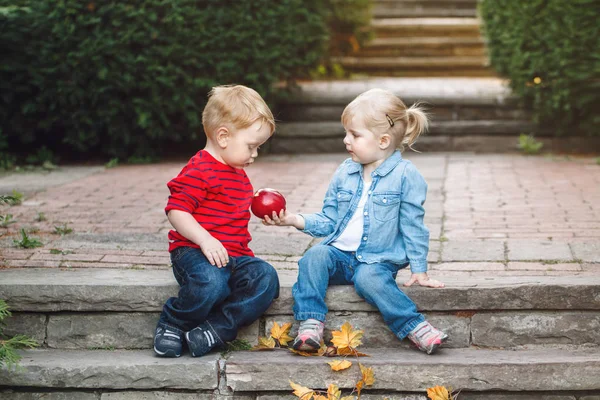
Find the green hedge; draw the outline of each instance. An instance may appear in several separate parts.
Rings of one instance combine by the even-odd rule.
[[[9,148],[31,151],[32,147],[44,146],[62,154],[103,154],[113,157],[157,155],[177,141],[196,148],[202,145],[201,114],[208,90],[215,85],[238,83],[249,85],[270,99],[274,82],[299,77],[318,64],[327,46],[328,32],[322,1],[284,0],[223,1],[219,0],[137,0],[125,1],[33,0],[0,0],[0,141],[8,142]]]
[[[502,0],[483,0],[480,4],[480,12],[483,19],[492,64],[499,73],[509,78],[513,91],[531,107],[538,122],[550,125],[559,133],[579,131],[598,135],[597,128],[600,118],[596,111],[600,100],[600,25],[598,21],[598,0],[530,0],[524,1]]]

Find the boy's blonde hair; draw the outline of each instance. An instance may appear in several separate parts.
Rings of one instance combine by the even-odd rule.
[[[202,123],[207,137],[212,138],[219,127],[224,126],[229,128],[244,129],[259,121],[269,125],[272,134],[275,129],[275,121],[273,115],[268,106],[260,95],[254,90],[242,85],[227,85],[212,88],[209,94],[209,99],[202,113]]]
[[[428,117],[421,105],[417,103],[407,108],[400,98],[389,91],[381,89],[372,89],[361,94],[346,107],[341,117],[342,123],[345,127],[356,116],[360,116],[368,129],[377,135],[388,134],[392,137],[396,147],[403,151],[405,146],[411,147],[416,141],[418,137],[428,129],[429,122]]]

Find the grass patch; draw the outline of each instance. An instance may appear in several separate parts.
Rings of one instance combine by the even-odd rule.
[[[55,226],[54,234],[58,234],[62,236],[69,234],[73,232],[73,229],[68,227],[68,225],[66,224],[61,225],[63,226]]]
[[[522,152],[526,154],[531,155],[538,154],[543,147],[543,143],[537,140],[531,135],[521,134],[518,141],[517,148]]]
[[[0,195],[0,204],[7,204],[12,206],[16,205],[20,205],[22,202],[24,197],[23,193],[13,190],[11,195]]]
[[[31,248],[42,247],[43,245],[40,241],[35,238],[30,238],[26,232],[25,233],[25,229],[21,229],[21,236],[22,236],[21,240],[13,240],[13,241],[18,247],[27,249]]]
[[[6,228],[10,225],[16,222],[15,218],[14,220],[12,214],[8,214],[4,215],[0,215],[0,227],[5,228]]]
[[[50,254],[58,255],[58,254],[62,255],[73,254],[76,252],[69,250],[51,249],[50,250]]]
[[[106,169],[117,167],[119,164],[119,159],[117,158],[112,158],[110,161],[105,164],[105,168],[108,168]]]
[[[226,345],[225,349],[221,352],[221,356],[226,357],[231,353],[235,351],[244,351],[249,350],[253,347],[252,346],[247,340],[241,339],[236,339],[234,340],[226,343]]]

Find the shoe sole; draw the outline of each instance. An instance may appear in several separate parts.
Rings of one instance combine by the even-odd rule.
[[[429,355],[430,355],[433,353],[442,345],[448,340],[449,336],[447,334],[440,339],[440,343],[437,343],[432,346],[428,351],[425,352]]]
[[[305,341],[300,341],[296,343],[294,343],[293,348],[298,351],[311,352],[316,352],[318,351],[320,347],[320,343],[316,343],[313,339],[309,339]]]
[[[177,353],[175,350],[171,349],[167,350],[163,352],[159,351],[156,347],[154,347],[154,351],[158,356],[163,357],[173,358],[177,358],[181,356],[181,353]]]

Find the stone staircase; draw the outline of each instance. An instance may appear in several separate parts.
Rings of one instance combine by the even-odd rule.
[[[429,132],[421,137],[414,147],[420,151],[458,151],[504,153],[516,151],[519,134],[536,134],[536,139],[544,143],[544,152],[572,152],[587,153],[600,150],[600,138],[575,136],[556,137],[550,128],[539,128],[532,122],[530,113],[519,105],[517,97],[513,96],[505,81],[495,78],[395,78],[389,77],[358,80],[302,82],[288,97],[281,101],[276,117],[279,121],[275,135],[268,141],[268,150],[273,153],[319,153],[346,152],[343,143],[344,130],[340,120],[345,106],[361,93],[373,88],[387,89],[399,96],[408,105],[418,101],[425,105],[432,121]]]
[[[20,371],[0,370],[0,398],[16,400],[48,398],[65,400],[84,399],[223,399],[256,400],[293,399],[288,380],[313,388],[324,388],[331,382],[349,390],[356,381],[356,371],[332,372],[323,357],[303,358],[284,351],[216,353],[197,359],[185,355],[178,359],[155,358],[151,349],[153,330],[164,300],[178,291],[170,271],[96,268],[29,268],[0,270],[0,297],[10,303],[14,313],[5,332],[28,334],[42,343],[41,349],[24,351]],[[338,329],[345,320],[365,331],[362,350],[372,357],[361,358],[361,363],[374,369],[375,381],[361,399],[424,400],[426,387],[445,385],[462,390],[459,399],[476,400],[527,399],[596,400],[600,399],[600,276],[502,276],[469,280],[445,278],[447,288],[435,290],[416,287],[405,289],[431,321],[450,334],[452,340],[434,356],[428,356],[395,339],[375,310],[356,295],[352,287],[331,287],[326,300],[330,309],[328,327]],[[280,297],[260,320],[240,333],[240,337],[254,343],[269,330],[273,323],[291,322],[291,288],[297,272],[293,270],[279,270],[282,287]]]
[[[477,0],[375,0],[373,6],[373,19],[371,24],[375,38],[353,54],[336,59],[346,70],[356,74],[365,74],[371,76],[402,76],[406,77],[465,76],[473,77],[496,76],[489,65],[476,8]]]

